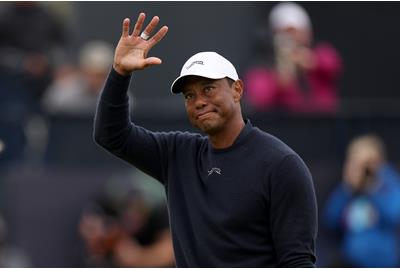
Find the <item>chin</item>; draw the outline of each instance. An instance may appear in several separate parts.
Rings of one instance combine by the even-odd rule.
[[[217,123],[213,121],[207,120],[208,121],[203,121],[203,122],[197,125],[197,127],[205,133],[209,135],[212,135],[216,133],[220,130],[220,125]]]

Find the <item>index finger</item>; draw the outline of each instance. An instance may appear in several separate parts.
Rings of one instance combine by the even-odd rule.
[[[130,23],[130,19],[129,18],[125,18],[123,21],[122,33],[122,37],[127,37],[129,34]]]
[[[159,29],[159,31],[150,38],[148,42],[149,42],[149,46],[152,47],[162,40],[164,38],[168,31],[168,27],[167,26],[163,26],[163,27]]]

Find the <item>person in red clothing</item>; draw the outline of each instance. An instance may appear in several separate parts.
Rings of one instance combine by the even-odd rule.
[[[333,113],[337,111],[338,103],[337,83],[342,69],[342,63],[340,55],[333,46],[326,42],[321,42],[313,46],[313,39],[311,21],[306,11],[296,3],[280,3],[272,9],[269,18],[270,27],[272,35],[273,63],[271,67],[267,67],[265,64],[252,67],[245,75],[246,97],[249,104],[257,111],[264,111],[278,109],[296,112],[316,112]]]

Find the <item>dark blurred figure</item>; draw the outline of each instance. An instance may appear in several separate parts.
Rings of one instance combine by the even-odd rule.
[[[42,94],[48,84],[51,80],[52,72],[56,61],[60,61],[63,46],[67,43],[66,34],[60,23],[37,2],[12,2],[2,6],[0,10],[0,50],[1,86],[7,88],[1,90],[8,93],[2,93],[12,95],[11,91],[23,91],[22,99],[28,96],[38,97]],[[21,85],[13,84],[13,80],[17,80]],[[3,80],[10,84],[3,85]]]
[[[165,204],[159,204],[153,207],[146,201],[140,191],[135,190],[119,199],[111,199],[106,196],[101,198],[97,204],[85,210],[81,218],[79,226],[80,235],[84,241],[86,249],[86,266],[91,267],[174,267],[174,258],[168,220],[167,208]]]
[[[373,135],[366,135],[354,139],[350,144],[347,151],[347,158],[344,165],[343,181],[330,196],[326,206],[324,219],[326,227],[336,232],[341,236],[342,263],[334,262],[332,267],[398,267],[400,260],[399,238],[397,234],[400,223],[400,175],[386,160],[384,144],[381,139]]]
[[[30,144],[34,138],[27,138],[31,134],[25,134],[27,125],[34,126],[38,122],[35,114],[40,113],[39,99],[51,80],[54,66],[62,62],[64,57],[63,49],[67,43],[65,31],[58,21],[37,2],[7,2],[0,5],[0,136],[5,144],[4,154],[0,159],[7,160],[20,160],[24,153],[24,147],[26,143]],[[33,117],[34,122],[29,124]]]
[[[79,56],[79,67],[57,77],[47,89],[42,100],[42,105],[45,112],[52,115],[87,116],[93,117],[97,102],[97,97],[103,86],[113,62],[113,47],[109,44],[103,41],[92,41],[87,43],[81,48]]]
[[[334,113],[338,109],[337,83],[342,67],[342,61],[337,51],[328,42],[320,42],[314,46],[311,21],[306,11],[297,4],[288,2],[276,5],[270,12],[268,36],[264,38],[269,40],[259,42],[264,48],[257,57],[257,62],[245,75],[246,90],[245,95],[250,106],[257,111],[269,111],[273,110],[312,113]]]

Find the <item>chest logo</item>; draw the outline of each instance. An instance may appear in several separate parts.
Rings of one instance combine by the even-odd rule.
[[[212,169],[208,170],[208,176],[209,176],[214,173],[221,175],[221,169],[219,168],[213,167]]]

